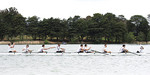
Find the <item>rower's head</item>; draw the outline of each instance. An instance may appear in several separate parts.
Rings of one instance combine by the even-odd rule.
[[[83,44],[81,44],[80,47],[83,47]]]
[[[9,42],[8,46],[12,45],[10,44]]]
[[[87,44],[85,44],[85,47],[87,47]]]
[[[26,46],[28,49],[29,45],[29,44],[27,44]]]
[[[107,44],[104,44],[105,47],[107,47]]]
[[[44,43],[42,46],[43,47],[45,47]]]
[[[58,46],[60,46],[60,43],[58,43]]]
[[[125,45],[121,46],[124,47],[125,47]]]

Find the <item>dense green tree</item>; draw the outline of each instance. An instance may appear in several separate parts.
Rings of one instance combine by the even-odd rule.
[[[91,20],[92,21],[88,21],[91,22],[89,26],[89,33],[92,40],[93,38],[93,41],[100,41],[102,37],[102,33],[104,29],[102,26],[104,22],[103,18],[104,18],[102,14],[96,13],[94,14],[93,15],[93,16]],[[96,40],[97,39],[99,40]]]
[[[120,21],[126,24],[127,20],[124,16],[125,15],[120,15],[116,18],[118,18],[118,22],[120,22]]]
[[[35,16],[31,16],[33,17],[29,17],[27,20],[27,26],[25,27],[27,27],[26,31],[27,29],[27,34],[32,36],[33,39],[36,40],[38,35],[38,32],[40,28],[38,28],[39,22],[39,17]]]
[[[38,29],[38,34],[39,38],[43,38],[41,39],[46,40],[48,35],[50,34],[50,30],[49,32],[50,29],[49,28],[51,24],[48,23],[48,20],[50,19],[43,19],[43,20],[39,22]]]
[[[111,34],[115,37],[115,41],[116,43],[119,42],[123,41],[125,33],[127,32],[126,27],[126,26],[123,22],[119,22],[113,25],[114,28],[112,30],[113,34]]]
[[[79,30],[75,27],[77,27],[77,22],[80,18],[80,16],[74,16],[73,18],[71,17],[67,20],[68,24],[68,33],[69,31],[68,36],[69,40],[72,41],[73,39],[73,42],[75,38],[76,40],[74,41],[78,41],[78,35],[75,34],[77,34],[77,30]]]
[[[7,34],[9,38],[10,36],[11,40],[12,38],[17,36],[18,35],[16,31],[16,28],[13,27],[16,27],[16,23],[14,23],[14,20],[17,14],[18,15],[19,14],[16,8],[12,7],[8,9],[6,9],[6,11],[7,15],[4,17],[6,18],[4,18],[7,23],[8,24],[6,24],[8,28],[6,29],[8,29]]]
[[[87,37],[88,29],[88,24],[86,20],[84,19],[78,19],[80,20],[76,21],[76,35],[77,35],[79,40],[83,41],[83,39],[86,35]]]
[[[1,39],[2,38],[3,40],[4,34],[8,36],[8,41],[10,36],[11,40],[13,37],[17,37],[19,35],[23,35],[25,26],[26,25],[25,22],[25,18],[19,13],[15,7],[10,7],[12,8],[6,9],[1,11],[1,23],[2,31],[0,32],[3,32],[2,35]]]
[[[148,33],[148,41],[150,41],[150,30]]]
[[[13,22],[15,26],[14,28],[16,32],[15,31],[16,36],[20,35],[20,39],[23,40],[23,36],[25,32],[25,29],[26,25],[25,18],[20,14],[18,14],[14,17]]]
[[[104,19],[105,21],[103,26],[104,30],[103,35],[104,33],[105,40],[105,42],[107,38],[107,41],[111,41],[109,40],[113,38],[113,33],[115,32],[112,32],[112,28],[113,29],[115,24],[116,24],[117,19],[115,15],[111,13],[107,13],[104,15]]]
[[[54,19],[52,25],[52,30],[53,36],[57,38],[57,42],[59,40],[62,35],[62,31],[63,27],[60,19]]]
[[[149,28],[148,21],[146,20],[147,19],[140,15],[135,15],[133,16],[132,16],[130,20],[132,21],[130,22],[136,26],[136,34],[140,33],[138,32],[143,32],[145,35],[145,41],[147,41],[148,31],[149,33]]]
[[[67,23],[68,23],[66,19],[62,19],[64,20],[61,20],[61,27],[62,25],[61,30],[61,37],[62,41],[65,41],[66,37],[67,39],[68,32],[68,28],[69,28]]]
[[[128,20],[127,23],[127,28],[128,32],[134,32],[135,34],[136,35],[137,35],[136,32],[137,34],[136,29],[135,23],[134,25],[131,21],[131,20]]]
[[[86,18],[82,18],[79,16],[69,17],[71,18],[61,20],[61,19],[52,17],[47,19],[40,19],[39,17],[35,16],[30,17],[26,18],[21,15],[17,10],[15,7],[11,7],[11,8],[0,10],[0,40],[5,40],[3,39],[12,40],[16,39],[18,40],[24,40],[23,36],[24,37],[26,35],[30,37],[32,37],[33,40],[37,40],[37,39],[41,40],[45,40],[48,44],[48,40],[57,41],[67,41],[75,43],[75,42],[79,42],[81,43],[83,41],[95,43],[101,43],[105,42],[112,43],[122,43],[127,42],[131,43],[135,41],[135,39],[138,41],[146,41],[150,40],[149,35],[150,37],[149,23],[150,19],[150,15],[148,15],[147,19],[140,15],[135,15],[130,18],[130,20],[128,20],[122,15],[116,16],[115,14],[111,13],[102,14],[98,13],[93,14],[93,16],[87,16]],[[19,39],[18,38],[19,36],[21,38]]]
[[[136,38],[137,41],[141,41],[140,42],[145,40],[145,36],[143,32],[139,32],[137,37]]]
[[[150,26],[150,15],[149,13],[147,18],[148,22]]]
[[[0,11],[0,40],[3,40],[6,35],[6,31],[7,27],[6,27],[4,19],[4,15],[3,11]]]
[[[131,43],[135,42],[135,37],[133,32],[129,32],[126,36],[126,42]]]
[[[45,19],[44,18],[42,22],[41,20],[40,29],[41,29],[43,30],[38,31],[41,33],[42,37],[45,36],[44,40],[45,39],[47,38],[47,36],[51,38],[51,41],[54,36],[53,33],[53,28],[52,30],[53,24],[53,22],[54,18],[52,16],[51,18]],[[42,28],[42,27],[43,27],[44,28]]]

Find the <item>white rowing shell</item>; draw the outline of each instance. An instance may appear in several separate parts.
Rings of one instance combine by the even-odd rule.
[[[108,53],[78,53],[80,54],[76,53],[46,53],[48,54],[44,53],[30,53],[32,54],[28,53],[14,53],[16,54],[12,53],[0,53],[0,55],[10,55],[15,56],[16,55],[29,56],[70,56],[68,55],[73,56],[77,56],[75,55],[80,56],[145,56],[150,55],[150,53],[134,53],[136,54],[128,53],[110,53],[112,54]]]

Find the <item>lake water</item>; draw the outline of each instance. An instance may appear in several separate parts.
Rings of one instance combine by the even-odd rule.
[[[5,55],[5,56],[0,55],[0,75],[149,75],[150,67],[150,56],[106,56],[9,56]],[[69,44],[65,45],[62,45],[62,47],[66,49],[66,52],[76,52],[79,47],[79,44]],[[108,44],[108,50],[112,51],[113,52],[118,52],[122,44]],[[131,44],[127,44],[126,47],[128,49],[133,52],[135,52],[140,49],[140,45]],[[92,47],[93,50],[97,50],[101,51],[103,48],[103,44],[89,44],[88,46]],[[41,46],[42,45],[30,45],[30,49],[33,49],[36,53]],[[0,45],[0,52],[7,52],[7,45]],[[21,52],[22,48],[26,46],[24,45],[16,45],[15,48],[18,52]],[[143,45],[145,49],[144,48],[144,52],[150,53],[150,50],[149,45]],[[55,44],[53,45],[46,45],[46,47],[51,47],[56,46]],[[57,49],[52,49],[48,51],[51,52],[55,52],[56,50]]]

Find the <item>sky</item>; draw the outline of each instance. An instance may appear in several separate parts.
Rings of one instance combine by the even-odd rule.
[[[12,7],[16,7],[21,14],[25,17],[31,17],[36,15],[37,16],[41,18],[41,19],[45,18],[49,18],[51,17],[63,19],[64,18],[66,19],[70,17],[75,17],[73,16],[78,15],[84,18],[87,16],[93,16],[94,13],[98,13],[105,14],[109,12],[115,14],[116,16],[120,15],[124,15],[126,17],[124,18],[130,19],[131,16],[136,15],[141,15],[147,18],[147,15],[150,14],[150,0],[0,0],[0,10],[1,10]]]

